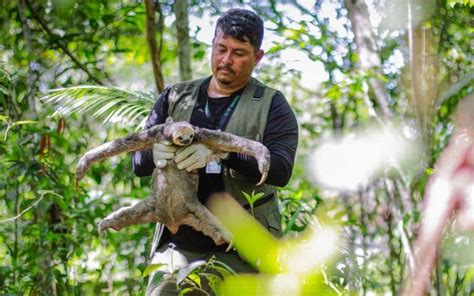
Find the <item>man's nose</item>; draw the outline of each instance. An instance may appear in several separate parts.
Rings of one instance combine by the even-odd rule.
[[[227,52],[224,56],[222,60],[223,63],[227,65],[229,65],[233,63],[232,53],[231,52]]]

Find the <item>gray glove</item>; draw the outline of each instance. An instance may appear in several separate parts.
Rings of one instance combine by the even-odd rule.
[[[176,155],[175,160],[179,169],[184,169],[189,172],[193,170],[201,168],[206,166],[211,160],[216,160],[217,155],[215,155],[213,151],[203,144],[192,144],[188,146],[180,149],[179,149]]]
[[[153,144],[153,159],[156,167],[158,168],[162,168],[166,167],[167,161],[168,160],[173,159],[178,148],[170,142],[165,140],[164,140],[157,143]]]

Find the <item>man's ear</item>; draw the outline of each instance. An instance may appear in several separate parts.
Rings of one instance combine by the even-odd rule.
[[[174,122],[174,121],[172,117],[167,117],[166,122],[164,123],[169,124]]]
[[[255,54],[255,65],[256,65],[260,62],[264,55],[264,51],[261,49],[259,49]]]

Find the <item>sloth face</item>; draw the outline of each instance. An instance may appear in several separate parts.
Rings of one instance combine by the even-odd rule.
[[[190,145],[194,138],[194,130],[192,126],[188,123],[186,122],[177,122],[169,124],[166,129],[169,133],[164,133],[169,135],[169,140],[174,144],[180,146],[185,146]]]
[[[192,128],[188,127],[183,127],[176,131],[172,134],[172,141],[175,145],[184,146],[189,145],[192,141],[194,137],[194,131]]]

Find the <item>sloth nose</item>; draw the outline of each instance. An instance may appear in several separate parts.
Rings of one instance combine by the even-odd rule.
[[[181,140],[181,142],[183,145],[187,145],[191,143],[191,139],[189,138],[185,138]]]

